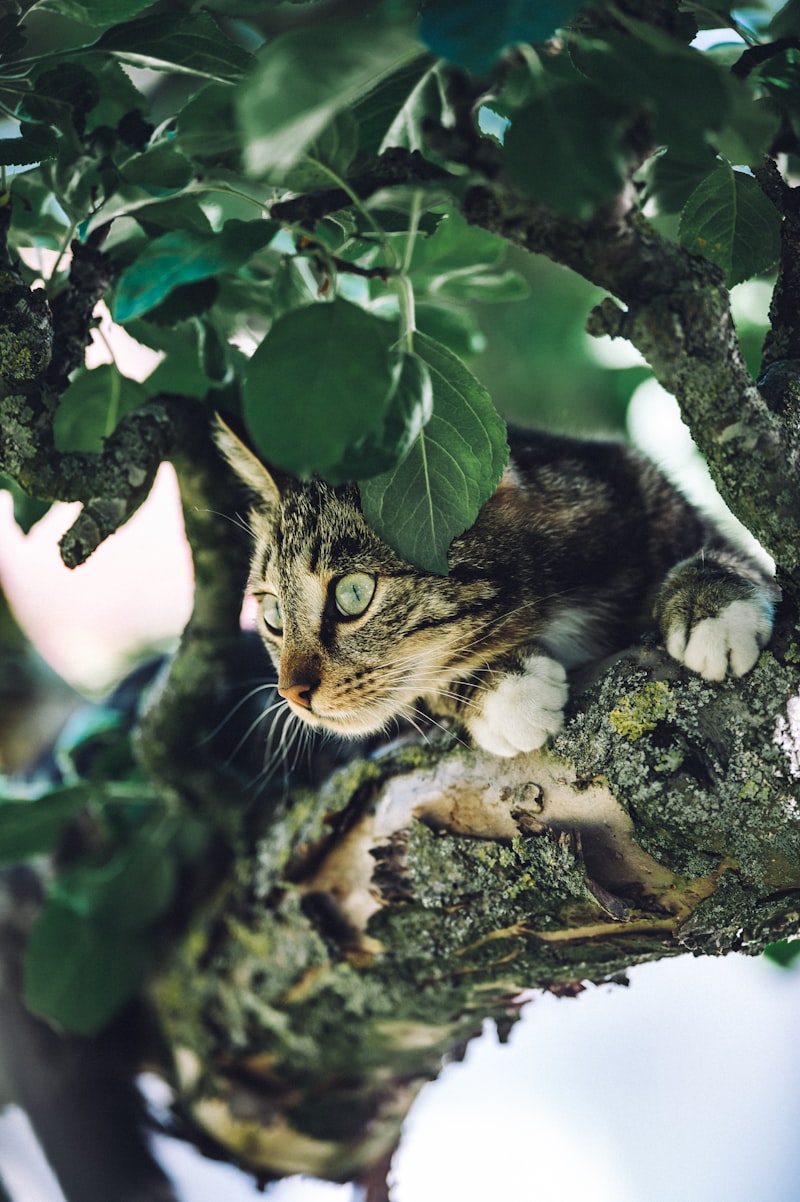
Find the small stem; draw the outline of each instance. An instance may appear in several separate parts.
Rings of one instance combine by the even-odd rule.
[[[218,193],[236,198],[257,208],[263,213],[269,213],[270,206],[232,187],[199,183],[192,183],[179,194],[184,196],[188,193]]]
[[[400,274],[396,278],[398,296],[400,305],[401,321],[406,348],[409,353],[413,353],[413,337],[416,329],[415,320],[415,300],[413,287],[410,278],[404,274]]]
[[[76,229],[75,223],[71,222],[64,239],[59,249],[57,257],[47,281],[49,283],[55,278],[62,261],[70,246],[74,237]]]
[[[419,188],[413,191],[409,222],[408,235],[401,270],[406,276],[409,271],[422,210],[422,192]]]
[[[350,199],[352,203],[364,217],[374,232],[388,261],[393,269],[397,269],[399,265],[398,257],[394,248],[388,240],[385,232],[349,184],[323,163],[309,156],[305,156],[307,161],[319,169],[331,179]]]

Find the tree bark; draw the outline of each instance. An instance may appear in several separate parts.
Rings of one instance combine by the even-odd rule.
[[[791,401],[795,372],[768,352],[765,364],[786,368],[762,394],[743,366],[726,293],[713,266],[667,242],[625,207],[582,224],[557,218],[496,183],[466,193],[466,217],[574,269],[615,294],[590,317],[590,331],[631,338],[678,400],[727,502],[774,554],[786,589],[782,614],[773,642],[749,677],[716,686],[683,671],[652,644],[619,657],[591,681],[575,680],[569,723],[548,749],[507,762],[444,739],[401,743],[336,770],[319,789],[295,789],[248,810],[235,864],[220,891],[196,913],[188,934],[151,990],[153,1005],[175,1055],[171,1077],[185,1127],[266,1179],[300,1171],[338,1180],[357,1178],[392,1151],[408,1107],[421,1086],[490,1018],[507,1028],[531,990],[577,991],[584,981],[608,981],[641,961],[680,954],[758,953],[766,943],[797,932],[800,925],[800,717],[795,600],[798,574],[797,437]],[[786,323],[791,279],[786,269],[779,293]]]
[[[592,331],[631,338],[678,400],[727,502],[775,556],[786,591],[776,637],[748,677],[716,685],[687,674],[650,643],[603,666],[593,680],[575,680],[568,724],[548,749],[507,762],[474,751],[448,736],[361,749],[350,763],[327,743],[313,750],[303,782],[275,777],[258,792],[218,755],[211,738],[233,669],[246,548],[220,514],[237,508],[212,461],[207,429],[194,406],[167,397],[127,417],[98,456],[56,455],[49,431],[56,396],[45,374],[55,346],[63,349],[60,380],[81,332],[64,329],[5,267],[8,323],[0,348],[2,467],[36,492],[84,500],[88,508],[63,550],[77,564],[139,504],[161,457],[173,458],[178,466],[197,578],[195,612],[168,674],[142,718],[137,741],[142,765],[172,803],[205,816],[219,835],[190,895],[183,899],[184,931],[146,990],[162,1038],[156,1060],[175,1088],[175,1108],[188,1135],[268,1179],[295,1172],[366,1181],[391,1152],[412,1098],[490,1017],[507,1028],[531,990],[576,991],[583,981],[611,980],[633,963],[683,953],[754,952],[800,927],[800,713],[796,603],[800,561],[796,379],[791,321],[798,308],[789,256],[796,242],[788,225],[775,320],[786,336],[769,342],[763,391],[755,386],[742,361],[725,291],[714,267],[664,240],[624,205],[583,223],[557,218],[496,181],[466,191],[466,217],[578,271],[614,295],[591,318]]]
[[[151,988],[152,1003],[174,1057],[171,1078],[187,1132],[215,1142],[239,1163],[267,1179],[298,1171],[343,1181],[357,1178],[394,1147],[408,1106],[422,1085],[477,1032],[486,1016],[507,1028],[531,990],[577,991],[583,981],[609,981],[635,963],[678,954],[758,953],[767,942],[797,932],[800,912],[800,709],[796,696],[799,649],[786,625],[748,678],[716,685],[688,675],[652,645],[620,657],[573,697],[568,724],[548,749],[505,762],[440,736],[426,745],[404,741],[337,769],[321,787],[271,794],[241,818],[241,852],[221,888],[197,911],[185,938]]]

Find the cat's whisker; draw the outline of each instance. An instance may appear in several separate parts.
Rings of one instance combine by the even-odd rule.
[[[277,686],[274,680],[258,684],[238,700],[214,728],[201,740],[205,744],[211,742],[247,703],[260,693],[270,690],[277,691]]]
[[[263,723],[267,722],[271,714],[281,710],[285,703],[281,700],[274,703],[263,710],[255,717],[242,735],[230,754],[228,762],[232,761],[249,740],[255,730]],[[274,738],[275,724],[273,723],[270,728],[267,737],[267,745],[270,739]]]
[[[272,622],[259,627],[274,661],[313,691],[310,712],[278,702],[245,732],[245,740],[264,722],[267,763],[292,772],[313,742],[310,728],[353,736],[385,730],[400,717],[426,738],[431,726],[465,719],[480,745],[501,755],[541,745],[560,725],[568,691],[566,669],[616,650],[649,623],[656,596],[657,621],[669,653],[708,680],[748,671],[768,638],[777,591],[758,566],[740,554],[682,498],[653,466],[621,445],[509,430],[514,472],[484,506],[474,526],[452,544],[452,574],[441,578],[407,566],[367,527],[353,486],[334,488],[320,480],[275,482],[269,471],[224,424],[216,432],[219,448],[247,487],[260,498],[246,517],[219,514],[254,539],[250,585],[270,596]],[[710,627],[704,618],[686,626],[685,612],[703,614],[713,608]]]
[[[419,722],[415,721],[414,714],[421,714],[415,707],[403,706],[392,720],[400,727],[401,720],[407,722],[427,744],[430,742],[429,736],[422,727]]]
[[[243,518],[241,514],[232,515],[221,511],[217,511],[209,508],[204,508],[201,512],[222,518],[238,528],[252,540],[256,539],[257,535],[252,525]]]
[[[462,739],[457,732],[450,727],[432,717],[428,712],[412,705],[403,708],[403,715],[425,740],[427,742],[429,741],[428,737],[411,716],[412,712],[425,722],[429,723],[445,733],[451,735],[462,747],[469,747],[469,744]]]
[[[284,706],[284,712],[278,714],[277,720],[271,725],[265,742],[262,768],[259,777],[260,782],[264,782],[276,774],[279,765],[283,776],[291,775],[294,765],[289,766],[288,761],[290,751],[304,734],[303,725]]]

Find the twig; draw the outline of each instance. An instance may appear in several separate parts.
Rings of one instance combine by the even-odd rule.
[[[426,159],[417,151],[410,151],[400,148],[390,148],[383,152],[370,169],[348,182],[348,189],[336,188],[306,194],[278,202],[271,207],[270,217],[285,224],[311,227],[324,216],[353,204],[352,193],[360,199],[365,199],[385,187],[452,178],[447,171]]]
[[[786,50],[800,48],[800,39],[796,36],[788,36],[769,42],[748,47],[731,67],[731,74],[740,79],[745,79],[762,63],[781,54]]]

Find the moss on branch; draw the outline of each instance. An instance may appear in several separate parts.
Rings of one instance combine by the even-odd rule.
[[[800,466],[795,405],[774,395],[789,383],[783,378],[768,402],[755,384],[743,360],[730,309],[729,297],[716,266],[664,238],[633,209],[615,206],[586,222],[561,217],[500,183],[486,184],[468,190],[462,208],[468,220],[568,267],[613,294],[591,314],[587,328],[591,334],[628,338],[647,360],[658,380],[674,395],[725,501],[775,558],[784,579],[796,587],[800,581],[800,513],[796,501],[796,483]],[[790,240],[784,240],[786,263],[796,262]]]
[[[184,1123],[266,1178],[298,1170],[346,1181],[392,1150],[412,1096],[488,1016],[507,1026],[518,1014],[520,996],[532,989],[574,990],[587,981],[605,981],[638,962],[685,952],[759,951],[765,942],[796,931],[800,922],[800,750],[787,708],[797,693],[798,674],[789,627],[748,677],[717,686],[690,675],[652,647],[622,657],[572,704],[571,719],[550,750],[506,762],[447,743],[400,747],[340,769],[321,790],[295,792],[265,812],[227,883],[196,915],[191,930],[153,988],[154,1006],[176,1056],[173,1078]]]

